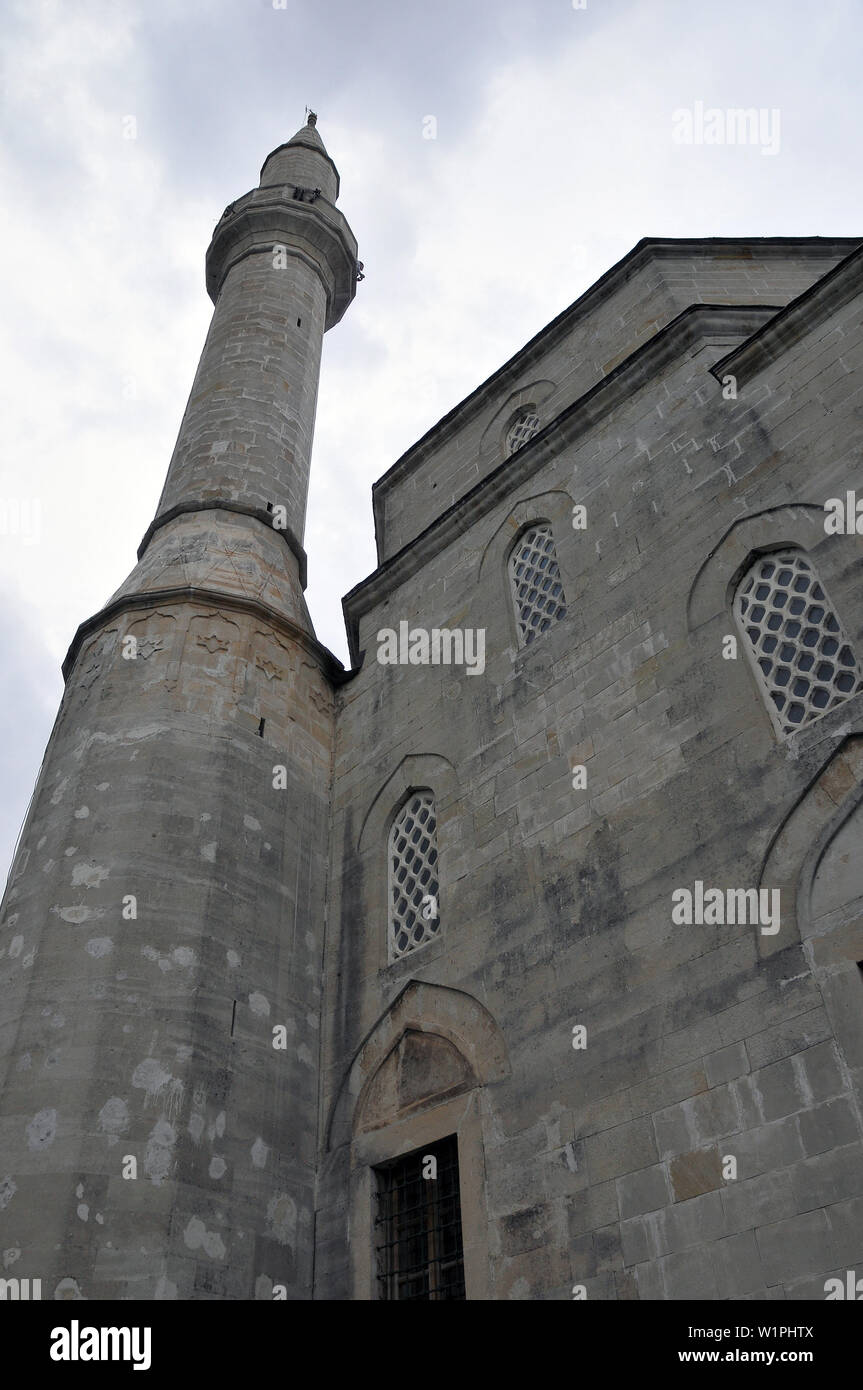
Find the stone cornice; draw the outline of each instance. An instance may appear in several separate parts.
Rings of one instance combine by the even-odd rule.
[[[175,603],[203,603],[217,608],[254,614],[302,647],[317,660],[325,675],[336,685],[344,683],[349,674],[338,659],[304,629],[260,599],[194,586],[177,586],[156,590],[148,590],[135,594],[121,595],[79,626],[62,665],[63,679],[68,680],[83,641],[119,613],[130,610],[140,610]]]
[[[776,306],[707,305],[691,305],[556,417],[513,456],[505,460],[432,522],[427,528],[346,595],[343,602],[352,666],[359,667],[358,630],[360,617],[420,569],[523,482],[553,460],[566,447],[602,420],[605,415],[648,383],[663,368],[705,336],[749,336],[780,311]]]
[[[816,283],[781,310],[766,324],[710,369],[718,381],[725,375],[733,375],[744,384],[790,349],[863,288],[863,245],[861,245]]]
[[[357,282],[357,245],[342,213],[322,198],[308,204],[287,196],[284,188],[280,186],[253,190],[229,206],[215,230],[206,254],[206,288],[214,303],[232,266],[251,254],[272,254],[274,245],[283,243],[288,251],[305,252],[320,274],[327,296],[326,329],[340,320],[354,296]]]

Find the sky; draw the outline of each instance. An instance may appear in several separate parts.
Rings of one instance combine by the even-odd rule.
[[[860,0],[726,0],[721,6],[686,0],[163,0],[3,0],[0,101],[0,378],[3,388],[0,495],[0,866],[9,864],[62,692],[61,663],[79,623],[94,614],[128,574],[156,506],[212,310],[203,282],[204,252],[224,206],[257,184],[263,158],[304,124],[307,106],[341,174],[340,207],[354,230],[366,275],[346,316],[325,338],[305,545],[309,558],[308,601],[320,640],[348,665],[340,598],[376,567],[370,486],[404,451],[644,236],[862,235]],[[761,134],[748,144],[699,140],[698,112],[739,108],[763,112]]]

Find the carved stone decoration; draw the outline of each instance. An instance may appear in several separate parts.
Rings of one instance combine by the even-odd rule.
[[[256,666],[266,677],[268,681],[283,679],[282,671],[266,658],[259,655],[256,659]]]
[[[389,1123],[392,1106],[408,1112],[435,1105],[472,1088],[501,1080],[510,1074],[504,1039],[493,1017],[477,1000],[464,992],[411,979],[383,1015],[360,1048],[342,1082],[331,1113],[326,1144],[330,1151],[349,1141],[353,1133]]]
[[[323,691],[313,687],[309,695],[310,701],[318,711],[329,716],[333,714],[335,707],[333,700]]]
[[[272,630],[256,627],[253,632],[252,647],[256,667],[266,677],[268,686],[277,680],[291,682],[295,666],[292,650]]]
[[[145,660],[149,659],[154,653],[164,650],[164,644],[161,638],[152,638],[148,637],[139,643],[138,648],[138,655]]]
[[[90,659],[84,670],[79,682],[79,686],[83,691],[88,691],[96,679],[101,668],[101,662],[98,657],[97,653],[94,651],[90,653]]]
[[[122,653],[126,651],[125,640],[133,636],[136,644],[135,657],[122,655],[118,670],[122,670],[124,678],[142,682],[147,687],[155,682],[170,692],[176,683],[176,662],[170,662],[171,654],[177,641],[178,626],[176,612],[156,609],[142,614],[130,622],[123,637],[117,639]]]
[[[319,712],[328,716],[334,715],[335,709],[335,701],[326,687],[310,681],[309,696],[310,701]],[[312,673],[314,677],[320,680],[320,667],[311,661],[303,660],[301,664],[303,669]]]
[[[477,1082],[466,1059],[452,1042],[438,1034],[409,1030],[405,1032],[376,1073],[368,1090],[361,1119],[361,1128],[366,1131],[382,1127],[406,1113],[434,1105],[472,1088]]]
[[[208,684],[212,683],[215,696],[219,700],[235,698],[241,682],[239,654],[242,646],[242,629],[235,619],[219,610],[211,608],[194,612],[190,619],[180,664],[185,672],[197,671]]]
[[[110,664],[109,658],[117,651],[119,642],[118,629],[113,627],[97,635],[91,642],[88,648],[83,651],[81,657],[82,673],[77,682],[78,686],[82,693],[81,702],[86,703],[90,690],[105,666]]]
[[[228,650],[229,643],[214,632],[212,632],[205,637],[199,636],[197,640],[197,645],[203,647],[211,654],[220,651],[224,652]]]

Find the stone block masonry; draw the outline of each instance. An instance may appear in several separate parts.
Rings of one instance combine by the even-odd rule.
[[[266,160],[259,186],[225,209],[206,257],[215,311],[157,512],[129,578],[76,635],[64,668],[67,685],[0,915],[0,1223],[13,1271],[57,1299],[369,1299],[411,1292],[397,1258],[402,1162],[456,1136],[462,1270],[449,1286],[434,1253],[417,1256],[429,1292],[464,1286],[467,1299],[822,1299],[829,1279],[863,1267],[863,856],[863,690],[790,730],[777,725],[734,595],[755,560],[794,550],[824,586],[812,624],[827,635],[830,608],[858,659],[863,655],[862,536],[825,531],[824,502],[859,483],[863,349],[859,242],[847,239],[644,241],[400,459],[373,489],[380,567],[344,599],[353,666],[348,673],[316,640],[304,597],[303,530],[323,332],[340,321],[356,290],[356,243],[336,204],[339,177],[311,118]],[[474,663],[378,661],[380,632],[473,633]],[[675,920],[675,895],[698,884],[781,904],[776,932],[740,914]],[[811,669],[804,636],[784,659],[797,680]],[[534,527],[530,563],[512,547]]]

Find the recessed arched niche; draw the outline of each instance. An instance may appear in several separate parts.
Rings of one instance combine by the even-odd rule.
[[[406,1115],[442,1102],[473,1088],[478,1082],[468,1062],[454,1044],[440,1035],[407,1029],[376,1072],[366,1092],[361,1113],[357,1117],[356,1126],[357,1132],[367,1132],[391,1123]]]
[[[329,1166],[336,1170],[341,1164],[348,1179],[352,1298],[362,1300],[377,1298],[377,1228],[379,1171],[408,1153],[422,1152],[452,1138],[456,1141],[466,1296],[477,1301],[490,1297],[484,1152],[490,1136],[484,1132],[491,1113],[489,1090],[511,1076],[504,1041],[496,1021],[481,1003],[466,992],[413,979],[402,989],[365,1039],[345,1077],[333,1109],[328,1138]]]

